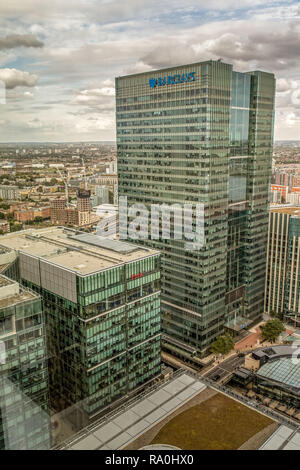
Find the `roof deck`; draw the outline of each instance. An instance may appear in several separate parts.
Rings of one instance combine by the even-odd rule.
[[[2,247],[25,253],[32,256],[40,258],[82,275],[84,275],[114,267],[123,264],[158,254],[158,251],[132,244],[109,239],[63,227],[53,227],[45,229],[33,229],[7,234],[0,237],[0,249]]]
[[[33,300],[38,298],[38,296],[32,292],[22,287],[15,281],[9,279],[4,276],[0,275],[0,310],[4,308],[10,307],[19,303],[29,300]]]

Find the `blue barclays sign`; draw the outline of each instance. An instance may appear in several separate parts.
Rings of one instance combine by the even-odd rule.
[[[185,74],[179,75],[181,74],[176,74],[172,76],[166,76],[157,78],[150,78],[149,80],[149,84],[151,88],[155,88],[157,86],[171,85],[195,81],[195,72],[189,72],[191,73]]]

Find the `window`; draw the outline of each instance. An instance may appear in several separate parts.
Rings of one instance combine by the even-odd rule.
[[[0,336],[3,335],[13,332],[13,327],[12,318],[14,317],[8,317],[10,318],[6,318],[0,319]]]

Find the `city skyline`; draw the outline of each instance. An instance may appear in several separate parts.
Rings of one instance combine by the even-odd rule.
[[[275,140],[297,140],[300,115],[300,76],[297,58],[300,43],[299,4],[291,0],[243,2],[243,9],[236,0],[210,2],[209,7],[202,1],[187,0],[183,5],[179,1],[172,2],[172,12],[155,0],[145,3],[132,0],[123,5],[118,1],[109,2],[91,1],[53,2],[47,6],[39,0],[27,0],[21,3],[15,2],[0,6],[0,82],[6,84],[6,104],[0,104],[0,142],[115,141],[115,104],[114,77],[212,59],[232,63],[236,71],[242,72],[259,69],[274,72],[277,79]]]

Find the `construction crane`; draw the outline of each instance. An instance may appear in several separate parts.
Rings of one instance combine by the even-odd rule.
[[[65,187],[65,188],[66,206],[69,207],[69,203],[68,186],[70,177],[69,176],[69,170],[67,170],[67,176],[64,176],[59,169],[58,167],[57,170],[60,176],[64,183]]]

